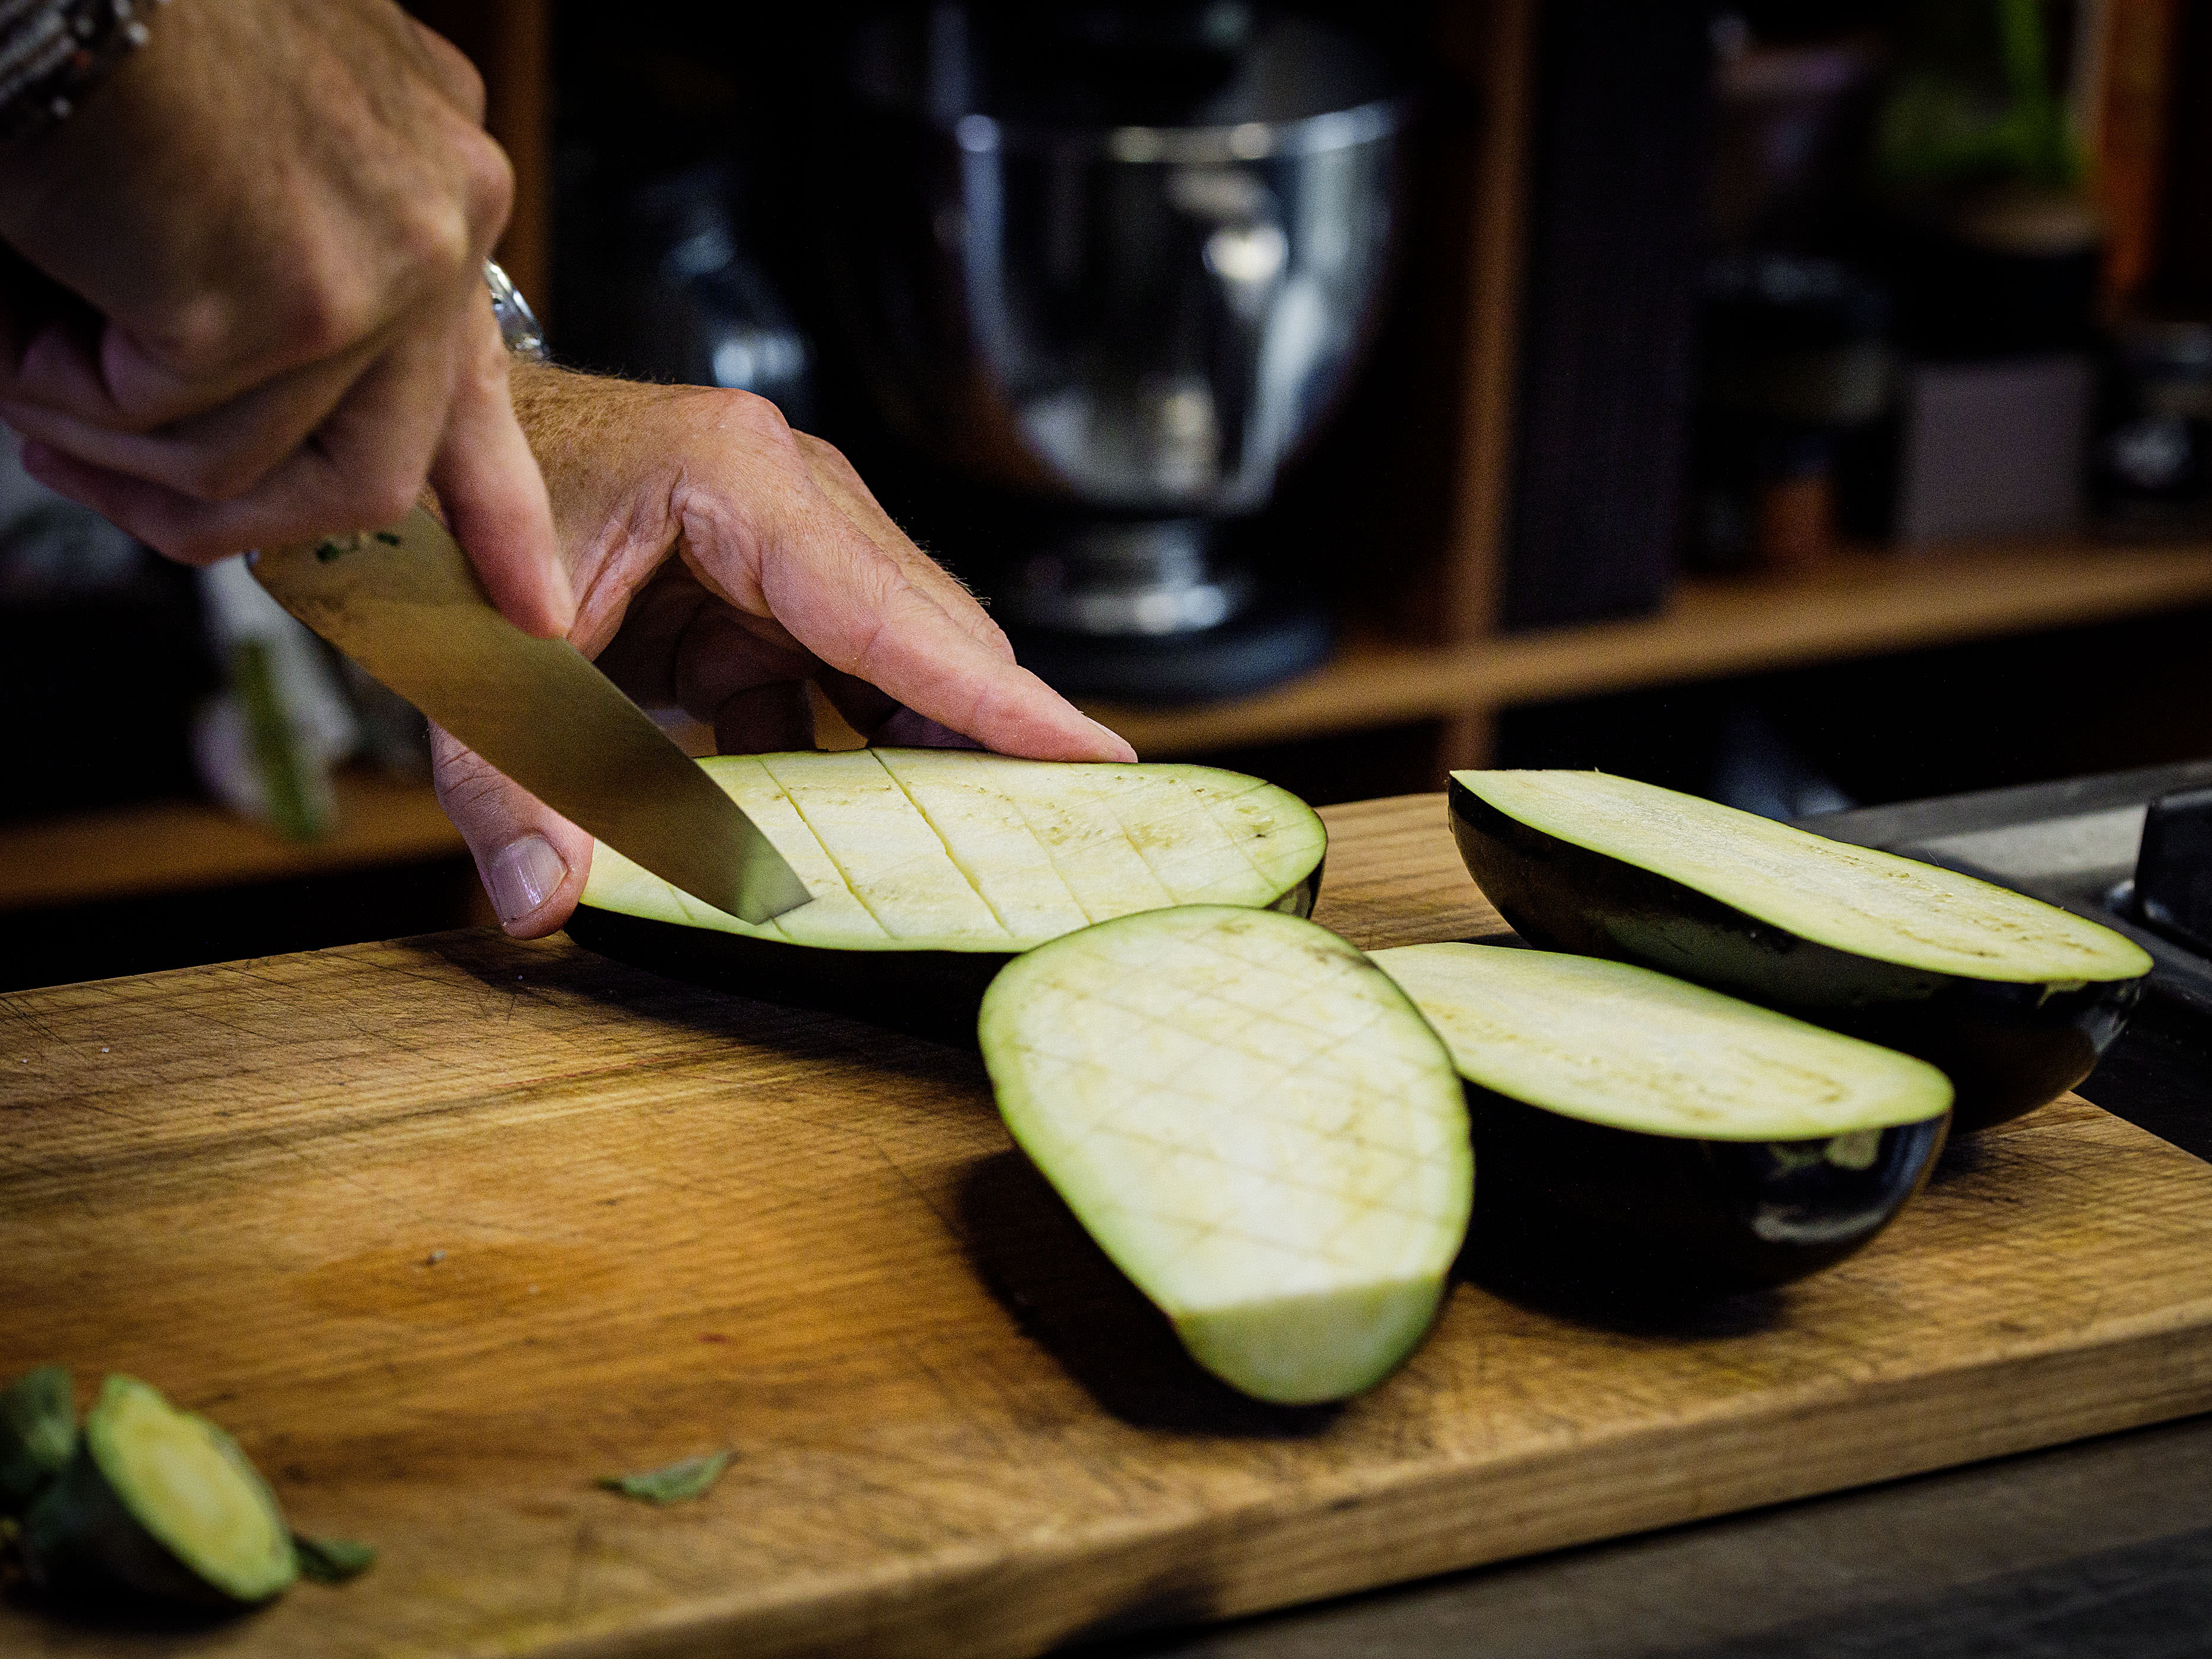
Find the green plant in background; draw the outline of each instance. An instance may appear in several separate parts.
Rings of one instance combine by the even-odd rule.
[[[1912,22],[1897,79],[1879,118],[1874,161],[1878,180],[1894,194],[1923,197],[2008,185],[2069,193],[2083,183],[2085,159],[2063,99],[2055,86],[2045,0],[1958,0],[1910,9]]]
[[[287,708],[267,640],[250,637],[238,640],[232,647],[229,663],[231,686],[244,716],[247,754],[257,773],[268,819],[287,838],[305,842],[321,840],[334,828],[335,805],[329,781],[327,758],[313,750]]]
[[[198,580],[203,611],[228,681],[223,693],[203,704],[193,722],[195,766],[210,791],[224,804],[296,841],[320,840],[336,827],[337,806],[331,776],[334,765],[360,748],[363,732],[330,650],[261,588],[242,558],[222,561],[201,571]]]

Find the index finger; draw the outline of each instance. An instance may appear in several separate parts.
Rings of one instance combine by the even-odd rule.
[[[865,679],[918,714],[1003,753],[1042,759],[1132,761],[1136,755],[1126,740],[1085,716],[1033,674],[959,624],[883,549],[820,495],[802,502],[778,490],[756,504],[770,516],[747,535],[723,512],[695,501],[684,513],[684,556],[702,580],[732,605],[756,592],[771,616],[832,669]]]
[[[943,609],[954,623],[997,654],[1012,662],[1015,654],[1003,632],[963,583],[913,541],[881,506],[848,459],[835,447],[808,434],[793,433],[813,481],[862,532],[897,563],[911,580]]]
[[[486,296],[480,292],[468,314],[447,427],[428,476],[452,533],[469,556],[495,605],[517,626],[539,637],[563,638],[576,619],[575,599],[559,552],[546,485],[513,410],[507,386],[506,354]]]

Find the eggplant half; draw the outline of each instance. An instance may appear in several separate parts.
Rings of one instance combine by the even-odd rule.
[[[1401,992],[1352,946],[1309,921],[1249,908],[1191,905],[1109,921],[1053,941],[1013,961],[990,987],[979,1018],[980,1045],[1010,1133],[1109,1258],[1164,1312],[1196,1363],[1238,1389],[1267,1401],[1299,1406],[1341,1399],[1376,1386],[1415,1348],[1434,1319],[1470,1214],[1474,1173],[1462,1093],[1448,1051]]]
[[[1313,811],[1289,793],[1249,776],[1198,765],[1047,763],[965,750],[885,749],[709,757],[700,763],[743,806],[807,885],[811,902],[757,927],[708,907],[600,844],[568,934],[586,947],[641,966],[769,1000],[825,1006],[895,1024],[971,1032],[982,994],[998,970],[1019,952],[1076,929],[1131,913],[1185,903],[1221,903],[1309,915],[1318,890],[1327,834]]]
[[[1455,772],[1449,795],[1453,833],[1468,870],[1490,901],[1524,940],[1547,949],[1609,957],[1656,969],[1927,1060],[1948,1073],[1955,1089],[1954,1130],[1982,1129],[2039,1106],[2081,1081],[2124,1024],[2152,959],[2124,936],[2056,907],[1944,868],[1842,842],[1671,790],[1602,774],[1561,771]]]
[[[1370,959],[1401,987],[1443,1039],[1464,1081],[1483,1193],[1475,1219],[1476,1266],[1502,1265],[1510,1276],[1708,1291],[1779,1284],[1828,1266],[1860,1249],[1887,1224],[1925,1181],[1944,1142],[1952,1087],[1929,1064],[1648,970],[1613,962],[1510,947],[1439,943],[1377,951]]]
[[[126,1376],[111,1376],[85,1420],[73,1457],[24,1516],[20,1548],[34,1582],[90,1601],[129,1596],[227,1609],[258,1605],[283,1592],[300,1573],[292,1539],[276,1500],[234,1439],[206,1419],[177,1409],[151,1387]]]

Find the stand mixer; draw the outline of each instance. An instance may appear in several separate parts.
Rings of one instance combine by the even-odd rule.
[[[1329,648],[1328,620],[1261,559],[1232,551],[1235,528],[1268,502],[1280,470],[1319,424],[1357,367],[1389,264],[1404,100],[1377,54],[1331,28],[1217,3],[993,8],[949,3],[865,25],[856,35],[849,108],[831,149],[828,223],[839,321],[877,409],[899,438],[957,481],[958,517],[987,526],[991,553],[970,568],[1030,664],[1068,690],[1178,700],[1244,691],[1315,665]]]

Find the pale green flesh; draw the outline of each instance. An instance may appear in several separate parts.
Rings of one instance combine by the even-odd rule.
[[[1009,963],[987,993],[980,1021],[981,1047],[1008,1128],[1107,1255],[1170,1319],[1194,1358],[1235,1387],[1267,1400],[1300,1404],[1343,1397],[1375,1385],[1408,1354],[1431,1322],[1470,1213],[1474,1171],[1462,1092],[1444,1048],[1399,991],[1347,944],[1314,925],[1268,911],[1194,906],[1129,917],[1060,939]]]
[[[1498,811],[1556,839],[1646,869],[1814,943],[1925,970],[2001,982],[2063,985],[2140,978],[2153,966],[2148,953],[2119,933],[2048,904],[1957,872],[1880,851],[1833,842],[1785,824],[1658,787],[1591,771],[1469,771],[1452,775],[1458,782]]]
[[[242,1603],[264,1601],[291,1583],[297,1570],[289,1528],[265,1484],[226,1434],[201,1418],[174,1409],[153,1389],[127,1377],[111,1376],[84,1426],[85,1438],[102,1476],[131,1516],[184,1565],[215,1588]]]
[[[1404,990],[1446,1042],[1462,1076],[1503,1096],[1571,1117],[1644,1133],[1748,1142],[1843,1137],[1937,1117],[1950,1107],[1953,1089],[1942,1073],[1925,1062],[1637,967],[1563,954],[1464,944],[1431,944],[1376,951],[1370,958]]]
[[[1188,902],[1271,906],[1311,873],[1325,848],[1326,834],[1313,811],[1286,792],[1244,775],[1199,766],[1032,763],[968,750],[878,750],[709,757],[700,763],[744,807],[806,884],[811,902],[757,927],[700,903],[603,844],[597,846],[582,902],[610,911],[788,943],[848,950],[1018,951],[1113,916]]]

